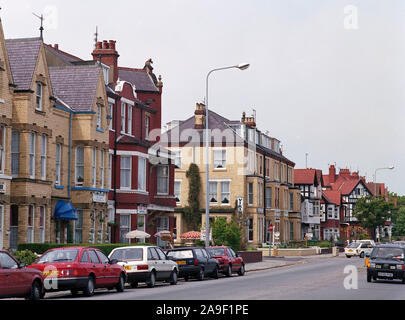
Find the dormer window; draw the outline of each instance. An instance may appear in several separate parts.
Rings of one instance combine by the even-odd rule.
[[[37,82],[36,93],[36,110],[41,111],[42,111],[42,107],[43,85],[41,83]]]

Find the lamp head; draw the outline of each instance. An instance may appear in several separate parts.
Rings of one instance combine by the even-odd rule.
[[[245,70],[249,68],[250,66],[251,65],[247,63],[244,63],[240,64],[236,67],[241,70]]]

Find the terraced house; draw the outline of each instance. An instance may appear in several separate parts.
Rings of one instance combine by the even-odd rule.
[[[243,115],[241,120],[232,121],[212,111],[209,111],[209,126],[212,131],[210,145],[210,173],[209,190],[210,216],[212,220],[220,218],[240,220],[245,228],[244,239],[250,246],[260,246],[264,243],[269,243],[273,241],[273,234],[269,232],[269,227],[272,223],[276,235],[275,242],[287,242],[301,239],[301,218],[300,214],[301,198],[299,189],[294,187],[294,163],[283,156],[280,146],[280,141],[258,130],[254,118]],[[200,198],[202,217],[201,226],[205,228],[205,203],[206,191],[205,170],[206,166],[205,151],[205,104],[197,104],[194,116],[184,121],[177,121],[170,123],[169,129],[161,139],[175,155],[176,172],[175,179],[175,194],[178,207],[176,210],[178,235],[190,230],[184,219],[184,209],[188,204],[189,183],[186,174],[191,163],[198,164],[202,183]],[[238,206],[239,200],[243,203],[242,207]],[[176,243],[181,243],[179,236]]]
[[[16,248],[18,243],[79,241],[84,242],[104,242],[107,237],[106,231],[107,197],[108,190],[104,189],[104,178],[107,172],[108,136],[108,108],[102,68],[94,62],[87,65],[70,65],[58,58],[40,38],[18,39],[5,40],[3,36],[0,40],[3,44],[1,54],[4,69],[2,85],[8,85],[2,91],[5,106],[2,119],[2,135],[4,143],[4,173],[0,178],[5,178],[1,229],[1,248]]]

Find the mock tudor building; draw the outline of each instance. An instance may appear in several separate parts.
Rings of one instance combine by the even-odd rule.
[[[274,242],[285,242],[301,240],[301,226],[300,209],[301,201],[299,189],[294,187],[294,163],[283,156],[280,146],[280,141],[258,130],[254,118],[243,115],[241,120],[232,121],[210,110],[209,115],[209,126],[212,131],[210,149],[210,176],[209,187],[210,219],[224,218],[228,221],[234,219],[243,223],[245,231],[244,239],[247,244],[253,246],[260,246],[264,243],[271,243],[274,235],[268,231],[271,224],[279,235]],[[201,227],[205,229],[205,214],[206,182],[204,178],[206,170],[205,153],[205,105],[197,103],[194,116],[184,121],[172,122],[168,131],[163,136],[161,140],[175,155],[176,170],[175,185],[177,227],[178,235],[190,231],[183,216],[184,209],[188,204],[188,199],[189,184],[186,173],[191,163],[198,164],[202,181],[200,199],[202,216]],[[237,207],[238,198],[243,200],[243,207]],[[182,244],[179,236],[175,243]]]

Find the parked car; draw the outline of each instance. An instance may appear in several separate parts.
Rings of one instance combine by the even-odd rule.
[[[118,260],[119,265],[123,266],[127,273],[127,282],[129,282],[133,288],[137,287],[139,282],[143,282],[147,284],[147,286],[151,288],[155,286],[156,281],[166,281],[173,285],[177,285],[179,271],[177,263],[167,259],[165,254],[160,247],[148,246],[137,246],[133,247],[115,248],[110,254],[108,258]]]
[[[31,300],[39,300],[44,297],[43,275],[40,271],[27,268],[23,263],[20,263],[6,251],[0,251],[0,298],[11,298],[24,297]]]
[[[238,273],[238,275],[243,276],[245,273],[245,267],[244,263],[243,258],[238,255],[232,248],[224,246],[217,246],[215,247],[206,247],[207,251],[219,262],[219,271],[225,274],[227,277],[231,277],[233,273]]]
[[[360,258],[364,258],[366,253],[371,253],[375,245],[374,241],[372,240],[359,240],[351,243],[345,247],[345,254],[347,258],[351,258],[353,256],[359,256]]]
[[[45,282],[49,288],[45,285],[45,290],[50,292],[55,291],[63,291],[70,290],[73,295],[77,295],[79,291],[83,291],[84,296],[93,296],[95,288],[107,288],[111,290],[115,287],[118,292],[123,292],[126,279],[126,273],[124,268],[116,263],[119,261],[111,260],[102,252],[98,249],[83,247],[70,247],[68,248],[61,248],[48,250],[32,265],[28,268],[38,269],[43,273]]]
[[[401,245],[389,244],[382,244],[375,247],[371,253],[367,267],[367,282],[372,282],[372,280],[383,279],[388,279],[392,280],[397,279],[401,280],[404,285],[405,283],[405,266],[404,262],[405,252],[405,247]]]
[[[170,260],[174,261],[178,264],[179,270],[179,277],[184,278],[187,282],[190,277],[194,277],[201,281],[207,276],[218,279],[219,267],[219,262],[210,255],[205,248],[179,248],[175,249],[171,249],[167,251],[167,256]]]

